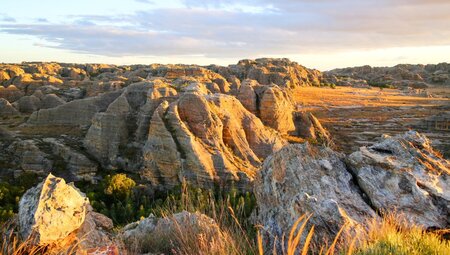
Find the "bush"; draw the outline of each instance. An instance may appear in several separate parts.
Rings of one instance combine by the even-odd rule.
[[[119,199],[125,199],[129,197],[132,191],[132,190],[136,185],[135,181],[128,177],[124,174],[117,174],[112,176],[112,177],[108,175],[106,178],[106,184],[105,191],[104,189],[105,194],[110,195]]]

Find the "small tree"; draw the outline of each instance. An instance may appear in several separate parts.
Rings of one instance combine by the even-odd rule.
[[[107,176],[105,184],[105,188],[104,192],[105,194],[113,196],[115,198],[122,199],[126,199],[131,195],[132,191],[132,190],[136,185],[135,181],[130,178],[125,175],[127,174],[116,174],[111,177],[112,176]]]

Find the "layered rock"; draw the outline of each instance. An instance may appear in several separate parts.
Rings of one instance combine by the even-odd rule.
[[[15,116],[20,114],[6,99],[2,98],[0,98],[0,116],[4,117],[9,116]]]
[[[371,203],[379,210],[387,212],[397,211],[402,214],[412,223],[426,227],[447,228],[450,224],[450,162],[438,154],[431,146],[430,141],[424,136],[412,130],[402,135],[398,135],[394,137],[384,136],[381,142],[368,147],[363,147],[358,151],[351,154],[348,161],[355,175],[359,185],[367,195]]]
[[[399,87],[427,88],[429,84],[440,84],[446,85],[450,84],[450,68],[448,63],[441,63],[436,65],[432,64],[428,65],[414,65],[402,64],[391,67],[377,67],[365,66],[337,69],[332,70],[325,73],[326,80],[331,81],[339,85],[347,85],[346,81],[359,81],[360,84],[364,82],[373,85],[393,85]]]
[[[279,251],[284,244],[281,241],[283,236],[287,236],[291,228],[299,217],[303,215],[311,216],[308,224],[309,228],[314,225],[315,229],[315,242],[319,244],[325,239],[332,240],[334,235],[338,232],[345,223],[353,225],[362,222],[368,217],[374,217],[375,213],[369,205],[365,202],[359,189],[353,182],[352,175],[347,170],[343,160],[343,155],[335,152],[325,147],[315,147],[306,143],[286,146],[266,159],[262,168],[258,173],[255,181],[254,190],[258,205],[257,223],[262,224],[264,229],[264,238],[267,243],[267,250],[271,250],[274,244]]]
[[[72,101],[54,108],[46,109],[42,109],[31,114],[27,124],[32,125],[62,125],[83,126],[90,125],[92,117],[98,112],[105,111],[111,103],[113,101],[120,95],[120,91],[116,92],[106,93],[105,94],[94,97]]]
[[[318,86],[322,77],[321,71],[306,68],[296,63],[284,58],[283,59],[261,58],[262,59],[250,60],[241,60],[235,65],[230,65],[225,68],[219,68],[212,66],[211,69],[223,74],[225,78],[229,79],[230,81],[235,77],[239,78],[241,81],[245,79],[253,79],[264,85],[268,85],[273,83],[279,86],[287,88],[294,88],[300,86]]]
[[[266,128],[258,118],[244,108],[236,98],[222,94],[206,95],[196,92],[183,94],[180,99],[168,105],[164,103],[154,114],[155,121],[151,120],[149,137],[143,151],[145,167],[142,173],[154,184],[161,184],[169,187],[181,182],[180,178],[184,178],[201,186],[210,186],[215,182],[223,185],[236,182],[237,186],[244,189],[248,188],[247,184],[252,180],[262,159],[281,148],[286,143],[276,132]],[[169,155],[173,160],[175,168],[168,170],[167,160],[159,155]]]

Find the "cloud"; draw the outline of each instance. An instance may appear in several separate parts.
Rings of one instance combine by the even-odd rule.
[[[16,22],[16,19],[10,16],[3,13],[0,13],[0,22],[3,22],[12,23]]]
[[[217,58],[234,57],[250,57],[266,55],[279,55],[337,51],[417,46],[450,45],[450,2],[441,0],[423,1],[424,0],[368,1],[344,0],[340,1],[322,0],[288,0],[272,1],[264,0],[228,1],[220,0],[208,1],[185,0],[185,6],[139,11],[131,14],[111,16],[94,15],[88,16],[74,16],[65,23],[51,24],[2,24],[0,32],[21,35],[32,35],[49,42],[49,46],[84,53],[112,56],[169,56],[198,55]]]

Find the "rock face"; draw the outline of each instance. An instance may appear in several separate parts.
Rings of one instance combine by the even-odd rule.
[[[248,184],[253,178],[261,160],[282,147],[286,142],[274,131],[266,128],[258,118],[246,110],[236,98],[222,94],[206,95],[196,92],[183,94],[177,102],[161,105],[155,113],[150,125],[149,137],[145,145],[143,153],[145,164],[142,174],[154,184],[166,185],[170,187],[175,184],[179,184],[182,178],[201,186],[209,186],[216,181],[220,186],[234,181],[241,188],[248,188]],[[168,166],[169,157],[173,165]],[[168,158],[160,155],[170,155]]]
[[[349,164],[357,178],[359,185],[367,195],[370,201],[377,209],[388,212],[397,211],[404,214],[412,223],[426,227],[447,228],[450,224],[450,162],[442,158],[431,146],[430,141],[424,136],[414,131],[410,131],[405,134],[392,137],[385,136],[382,141],[371,146],[362,148],[349,156]]]
[[[295,131],[294,120],[293,122],[294,107],[293,103],[285,90],[274,84],[263,86],[256,81],[247,79],[242,84],[237,95],[238,98],[245,108],[261,119],[264,124],[278,131],[283,134],[291,133]]]
[[[324,240],[332,240],[344,223],[363,223],[368,219],[376,216],[375,212],[385,213],[398,212],[412,223],[427,228],[446,228],[450,227],[449,172],[449,162],[434,151],[426,137],[410,130],[406,134],[393,137],[384,137],[382,141],[369,147],[363,147],[346,158],[328,148],[316,147],[307,144],[287,146],[266,159],[255,181],[255,194],[259,210],[256,220],[269,233],[265,236],[269,250],[275,242],[277,250],[284,245],[274,239],[280,240],[285,231],[289,231],[295,221],[304,214],[312,214],[309,222],[315,226],[316,242],[322,244]]]
[[[183,249],[180,238],[183,233],[189,233],[189,238],[195,238],[202,239],[207,243],[221,244],[225,245],[228,238],[225,233],[221,231],[217,223],[212,219],[207,216],[200,213],[191,213],[185,211],[163,218],[157,218],[152,215],[138,222],[132,223],[124,227],[122,235],[126,245],[135,249],[137,247],[140,253],[150,252],[159,254],[177,250],[182,251]],[[171,242],[161,242],[161,240],[171,240]]]
[[[18,217],[19,221],[20,233],[23,239],[31,238],[36,246],[47,246],[59,253],[59,249],[67,249],[68,245],[76,244],[76,254],[94,254],[89,252],[90,249],[97,250],[98,247],[107,247],[113,245],[110,233],[113,227],[112,220],[101,214],[94,212],[91,207],[87,198],[76,188],[72,184],[68,184],[62,179],[49,174],[41,183],[27,191],[20,200]],[[119,254],[117,253],[107,253],[110,254]]]
[[[35,237],[36,244],[41,245],[51,244],[64,239],[72,232],[79,228],[84,222],[88,200],[74,187],[66,184],[64,180],[56,177],[50,174],[42,183],[26,192],[21,199],[19,205],[19,222],[21,235],[25,239],[31,236]]]
[[[374,217],[375,213],[369,205],[363,200],[361,191],[354,185],[352,176],[347,170],[343,160],[343,155],[335,152],[328,148],[310,146],[308,143],[299,145],[290,145],[275,153],[266,159],[262,168],[258,173],[255,181],[254,190],[259,210],[257,217],[257,222],[262,224],[266,232],[264,236],[270,251],[274,244],[281,250],[281,242],[283,235],[287,236],[294,223],[300,216],[312,214],[309,223],[310,228],[313,224],[316,230],[315,241],[319,243],[328,238],[332,238],[340,229],[344,223],[362,223],[366,217]],[[278,241],[275,241],[276,236]]]
[[[42,109],[32,113],[27,123],[27,124],[34,125],[70,125],[77,126],[90,125],[92,117],[98,112],[105,111],[111,102],[115,100],[120,94],[120,92],[111,92],[100,96],[72,101],[66,104],[50,109]]]

